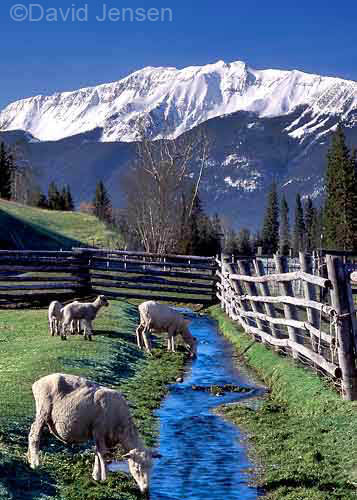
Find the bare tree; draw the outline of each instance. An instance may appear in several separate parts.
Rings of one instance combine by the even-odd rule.
[[[186,230],[193,209],[194,203],[208,158],[209,147],[205,133],[194,137],[190,134],[186,134],[174,140],[149,141],[144,135],[138,145],[136,161],[131,167],[123,183],[123,187],[127,202],[127,211],[128,223],[136,232],[146,251],[162,254],[171,251],[175,251]],[[199,165],[198,171],[194,172],[192,164]]]

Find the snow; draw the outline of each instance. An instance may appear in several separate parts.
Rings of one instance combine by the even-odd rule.
[[[0,130],[22,129],[41,140],[55,140],[92,130],[97,127],[103,128],[101,141],[123,141],[130,142],[138,139],[142,121],[144,118],[151,138],[173,138],[211,118],[241,111],[255,112],[258,117],[273,117],[290,113],[300,106],[304,107],[301,114],[287,130],[292,137],[300,139],[311,132],[314,126],[320,128],[326,115],[337,114],[344,118],[357,107],[357,83],[333,77],[323,77],[298,71],[266,70],[255,70],[242,61],[227,63],[219,61],[205,66],[192,66],[180,70],[172,67],[146,67],[119,81],[69,92],[56,93],[51,96],[41,95],[13,102],[0,112]],[[312,123],[304,123],[299,127],[300,117],[312,114]],[[255,126],[253,121],[249,126]]]

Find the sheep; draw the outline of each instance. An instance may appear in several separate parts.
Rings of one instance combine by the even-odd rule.
[[[104,295],[99,295],[93,303],[81,303],[77,301],[71,303],[63,307],[61,311],[62,319],[62,328],[61,337],[64,341],[66,338],[66,329],[73,319],[81,321],[84,326],[84,339],[92,340],[92,321],[95,319],[98,312],[102,306],[110,306]]]
[[[62,316],[61,314],[61,310],[64,306],[58,301],[52,301],[49,306],[48,313],[48,315],[49,329],[52,336],[57,335],[59,335],[60,331],[60,325]]]
[[[48,319],[50,332],[52,336],[56,335],[60,335],[61,326],[62,318],[62,314],[61,309],[62,311],[63,305],[58,301],[52,301],[49,306],[48,313]],[[80,321],[76,320],[72,320],[70,329],[72,334],[80,333]]]
[[[142,339],[146,349],[150,354],[151,350],[151,342],[147,335],[152,331],[159,333],[168,332],[168,351],[175,352],[175,344],[174,339],[177,334],[181,335],[185,343],[189,346],[191,353],[191,357],[195,357],[197,350],[197,339],[193,337],[188,328],[190,321],[184,319],[182,315],[168,306],[154,301],[147,301],[139,304],[140,323],[136,330],[137,342],[139,348],[143,348]]]
[[[104,456],[107,452],[120,444],[124,450],[123,458],[127,458],[130,471],[142,493],[148,491],[150,471],[152,459],[160,455],[153,450],[145,447],[134,423],[127,403],[120,392],[105,387],[79,376],[56,373],[41,377],[31,386],[36,405],[36,416],[29,433],[27,457],[31,467],[35,468],[39,466],[39,454],[41,433],[46,424],[54,436],[66,444],[77,443],[83,443],[93,439],[95,443],[95,458],[92,476],[94,480],[106,481],[107,477],[107,465],[104,460]]]

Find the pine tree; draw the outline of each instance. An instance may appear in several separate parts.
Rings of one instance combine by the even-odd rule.
[[[112,219],[112,210],[111,201],[103,182],[99,181],[96,186],[96,190],[95,195],[93,202],[94,208],[94,213],[99,219],[104,221],[110,223]]]
[[[332,249],[353,250],[357,248],[357,189],[356,166],[356,154],[350,152],[347,146],[343,129],[340,124],[332,138],[332,143],[327,156],[327,167],[325,180],[326,192],[324,211],[324,243],[327,247]]]
[[[316,224],[316,211],[313,205],[312,199],[308,196],[305,206],[305,226],[306,230],[305,235],[305,251],[310,252],[315,249],[315,237],[314,233]]]
[[[280,254],[285,255],[289,255],[291,244],[290,232],[289,215],[289,209],[287,201],[284,195],[281,201],[280,212],[280,235],[279,244]]]
[[[48,208],[52,210],[61,210],[62,205],[61,200],[61,195],[56,184],[52,181],[49,185],[48,190]]]
[[[68,184],[65,186],[64,197],[64,202],[65,210],[69,211],[73,211],[74,209],[74,205],[73,198],[71,192],[70,187]]]
[[[302,203],[300,194],[297,194],[296,199],[295,218],[295,222],[293,236],[293,248],[296,256],[300,251],[305,251],[305,228],[304,215]]]
[[[268,197],[268,201],[263,225],[262,236],[263,248],[263,252],[271,255],[276,253],[278,249],[279,243],[279,207],[278,202],[277,187],[275,181],[274,181],[271,187]]]
[[[0,149],[0,197],[8,200],[11,199],[11,190],[12,170],[14,169],[12,156],[6,151],[5,144],[1,142]]]

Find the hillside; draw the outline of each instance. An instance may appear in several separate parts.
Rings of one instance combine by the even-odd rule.
[[[106,246],[115,244],[120,245],[120,240],[114,232],[107,229],[103,223],[93,216],[76,212],[63,212],[46,210],[25,206],[12,202],[0,200],[0,249],[65,250],[75,246]]]

